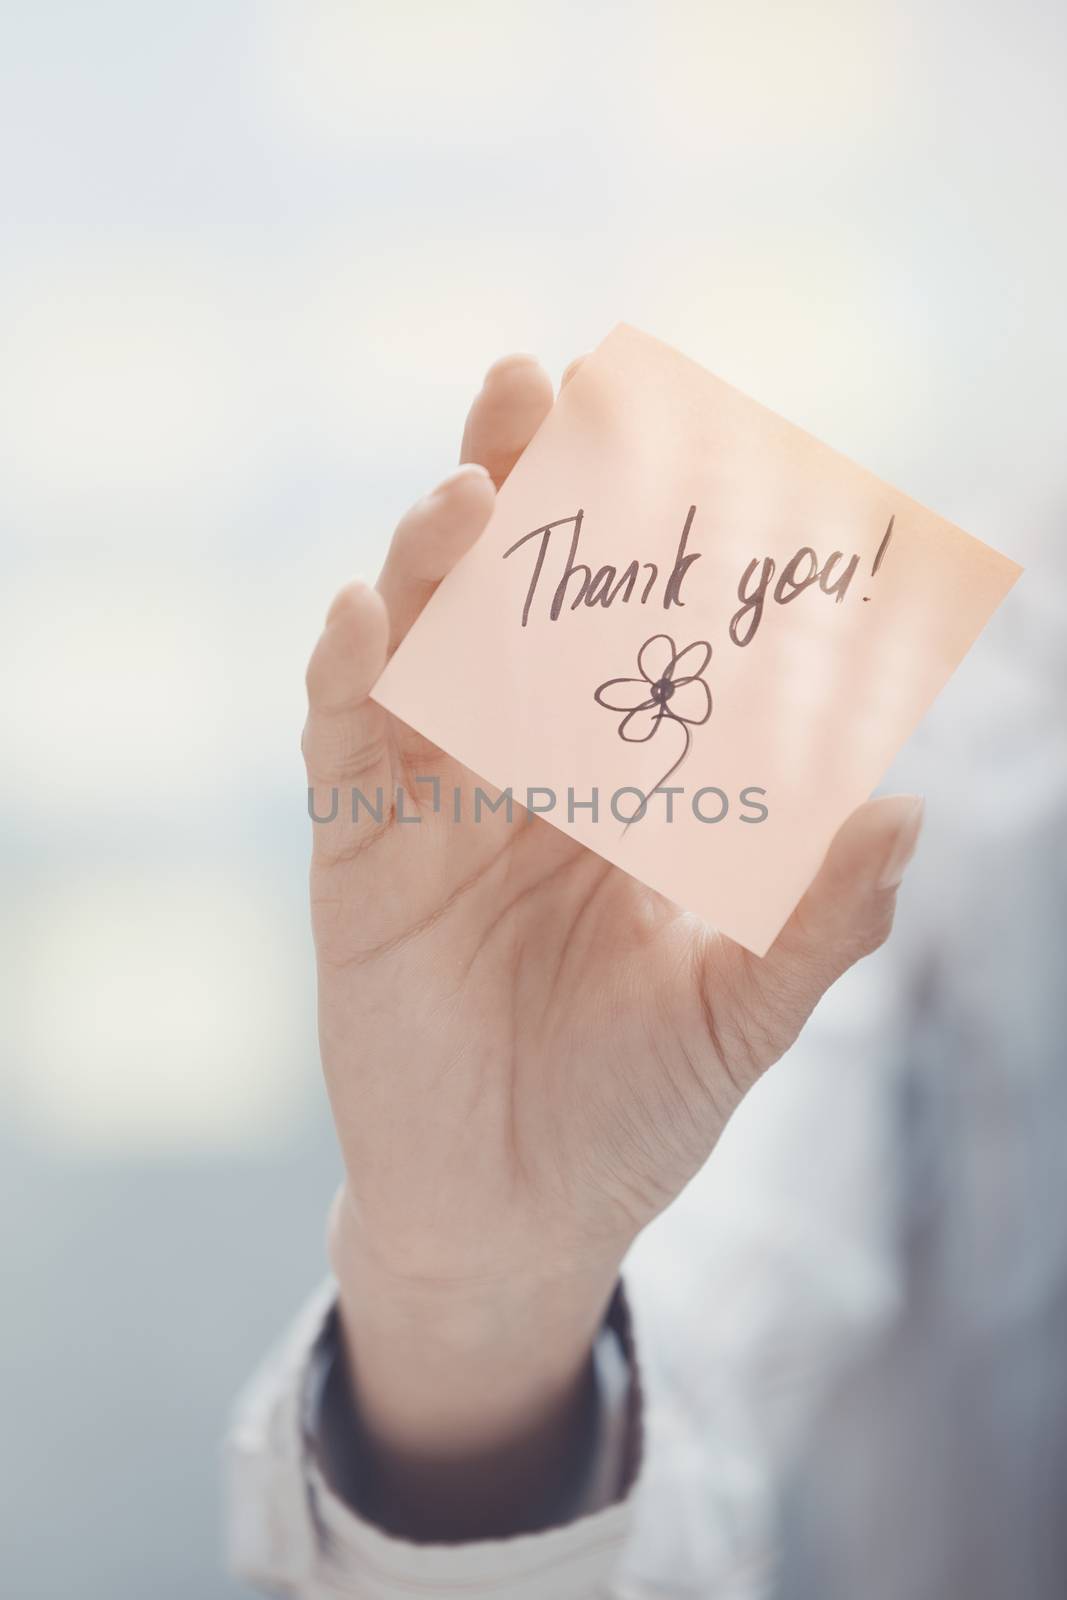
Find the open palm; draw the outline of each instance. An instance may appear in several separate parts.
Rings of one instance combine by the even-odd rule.
[[[827,985],[889,934],[897,885],[918,828],[918,803],[907,797],[868,802],[842,830],[810,891],[766,958],[759,960],[522,808],[471,818],[476,777],[367,698],[376,677],[440,579],[483,530],[503,479],[554,402],[549,378],[532,359],[514,356],[492,367],[467,419],[462,468],[401,520],[376,589],[353,583],[336,598],[308,671],[309,712],[303,745],[318,817],[338,815],[315,825],[311,891],[318,964],[321,1049],[347,1173],[346,1199],[396,1271],[415,1280],[486,1281],[515,1270],[619,1259],[636,1232],[672,1198],[703,1162],[743,1093],[790,1044]],[[363,806],[352,821],[351,790],[372,799],[380,786],[385,802],[380,822]]]

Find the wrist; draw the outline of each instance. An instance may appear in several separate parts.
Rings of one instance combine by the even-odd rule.
[[[433,1451],[486,1442],[515,1431],[567,1401],[579,1385],[617,1278],[621,1256],[603,1254],[564,1263],[518,1260],[513,1272],[414,1274],[394,1268],[386,1241],[368,1238],[345,1191],[341,1192],[330,1219],[330,1258],[337,1281],[346,1352],[362,1415],[371,1426],[397,1442]]]
[[[425,1539],[491,1537],[548,1525],[566,1482],[585,1458],[595,1413],[592,1347],[617,1278],[618,1262],[601,1259],[582,1270],[549,1271],[524,1264],[515,1274],[414,1276],[393,1271],[387,1251],[363,1237],[355,1211],[342,1194],[331,1217],[330,1253],[339,1288],[340,1318],[348,1388],[373,1483],[369,1514],[392,1532]]]

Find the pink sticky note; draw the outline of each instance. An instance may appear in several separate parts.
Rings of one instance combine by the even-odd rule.
[[[808,886],[838,826],[869,793],[1021,572],[1013,563],[663,344],[620,325],[583,364],[505,482],[485,534],[441,585],[374,687],[374,698],[497,789],[504,789],[608,860],[762,956]]]

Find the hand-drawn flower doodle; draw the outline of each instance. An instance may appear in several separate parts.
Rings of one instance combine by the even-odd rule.
[[[648,742],[664,723],[677,723],[682,729],[686,740],[681,754],[650,792],[664,785],[680,766],[690,750],[691,728],[705,724],[712,714],[712,695],[703,675],[710,662],[713,647],[706,641],[696,641],[679,651],[670,635],[658,634],[643,643],[637,658],[638,678],[614,678],[600,685],[593,698],[608,710],[625,713],[618,727],[619,736],[627,742]]]

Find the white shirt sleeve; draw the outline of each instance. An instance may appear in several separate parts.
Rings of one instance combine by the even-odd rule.
[[[583,1478],[557,1526],[532,1534],[453,1545],[416,1544],[385,1534],[334,1492],[319,1442],[321,1408],[337,1348],[334,1285],[326,1284],[305,1309],[278,1352],[266,1362],[239,1401],[226,1449],[229,1509],[229,1557],[232,1571],[247,1582],[309,1600],[395,1600],[448,1595],[449,1600],[530,1600],[550,1594],[554,1600],[590,1600],[610,1594],[632,1519],[632,1504],[641,1460],[641,1395],[628,1310],[620,1285],[593,1351],[597,1399],[595,1430]]]

